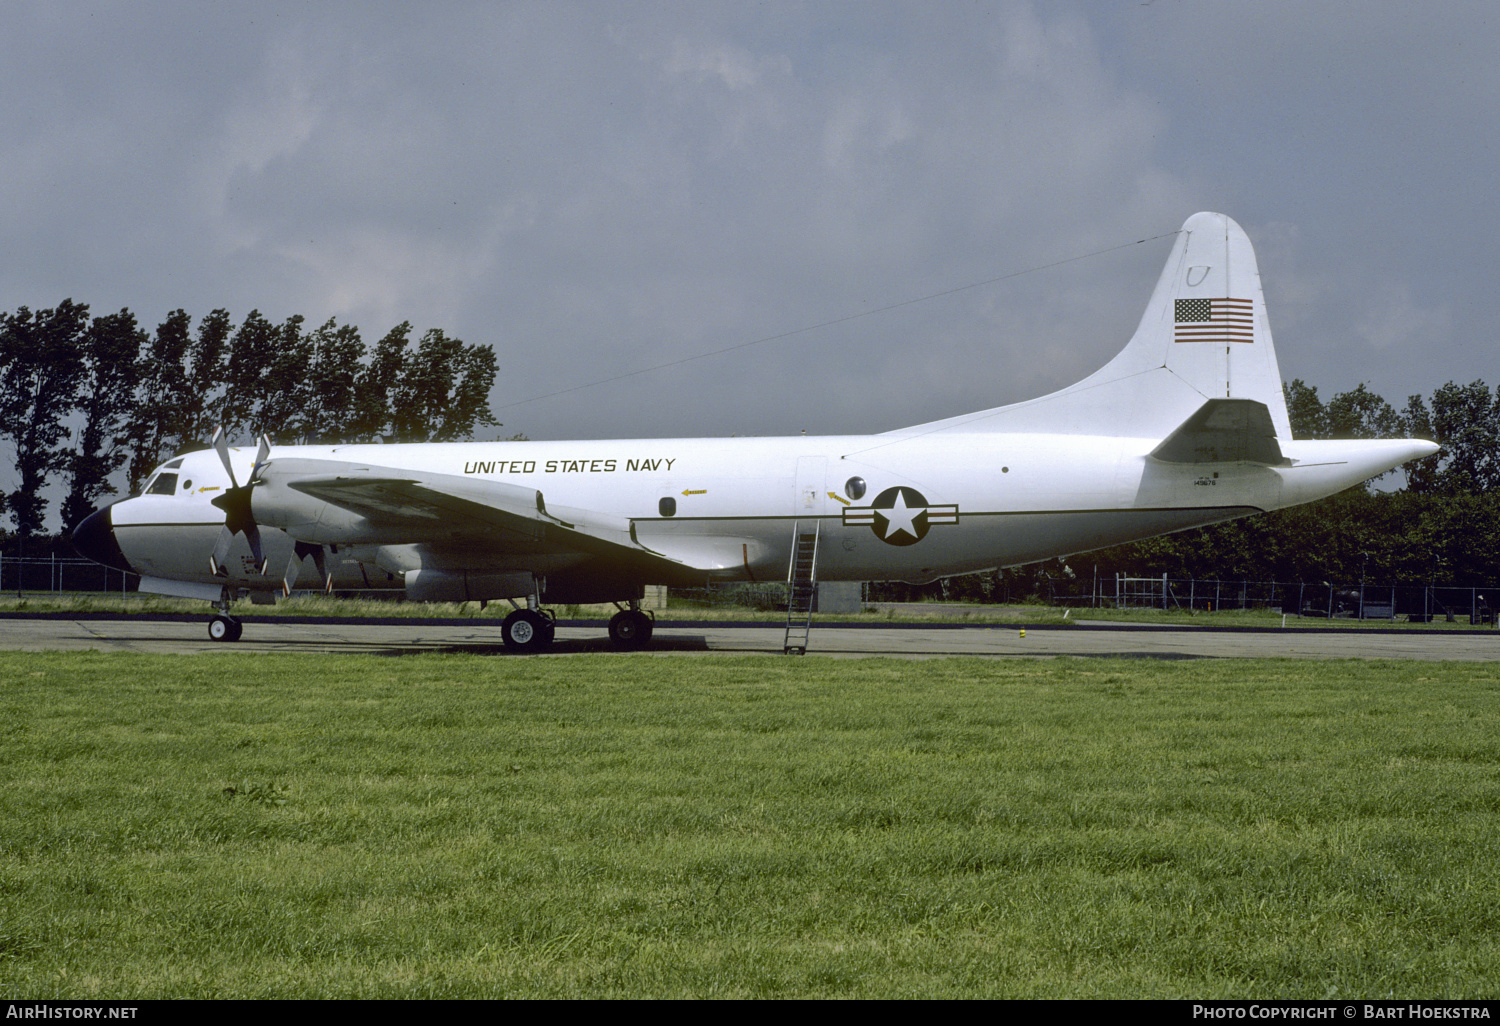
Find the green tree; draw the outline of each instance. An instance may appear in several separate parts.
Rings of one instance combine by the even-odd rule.
[[[269,426],[264,423],[265,399],[276,358],[282,331],[272,324],[257,310],[252,310],[230,338],[224,393],[217,406],[218,422],[231,436],[247,434],[253,437]]]
[[[309,377],[310,381],[309,402],[303,430],[303,441],[338,442],[348,440],[355,419],[357,378],[366,347],[358,329],[352,325],[340,326],[331,318],[311,334],[313,354]]]
[[[313,386],[314,341],[302,328],[304,317],[295,315],[286,320],[271,336],[271,348],[265,372],[259,381],[253,401],[249,425],[253,435],[269,434],[274,438],[300,442],[309,432]]]
[[[1284,384],[1284,393],[1293,439],[1324,439],[1328,437],[1327,413],[1318,396],[1316,387],[1306,385],[1301,379],[1295,379],[1288,384]]]
[[[487,397],[497,371],[496,359],[490,347],[470,346],[457,339],[447,337],[441,329],[431,329],[422,338],[415,352],[407,356],[404,373],[396,388],[391,414],[391,425],[397,441],[453,441],[471,437],[478,425],[500,426],[488,407]]]
[[[354,391],[352,418],[346,438],[352,441],[373,441],[392,433],[393,406],[398,384],[404,376],[407,362],[407,349],[413,325],[403,322],[390,330],[375,346],[370,361],[357,372]]]
[[[139,355],[147,337],[128,308],[117,313],[94,318],[83,338],[83,372],[81,380],[81,398],[77,408],[83,419],[77,433],[77,446],[70,458],[70,486],[61,511],[65,530],[78,523],[96,507],[101,496],[115,492],[108,478],[128,460],[129,422],[136,405],[136,393],[140,370]]]
[[[1370,439],[1395,437],[1401,429],[1401,419],[1386,400],[1372,392],[1362,382],[1355,389],[1335,395],[1326,406],[1327,437],[1333,439]]]
[[[1437,442],[1443,447],[1443,459],[1439,479],[1439,490],[1448,494],[1489,492],[1500,485],[1500,397],[1493,397],[1483,381],[1477,380],[1465,387],[1450,382],[1434,391],[1431,400],[1431,425]]]
[[[127,469],[128,491],[134,495],[151,470],[160,463],[176,441],[175,428],[188,392],[187,355],[191,340],[190,333],[191,318],[183,309],[171,312],[146,342],[139,375],[134,410],[127,427],[130,451]]]
[[[1428,494],[1438,490],[1443,456],[1441,452],[1407,464],[1405,468],[1407,475],[1407,489],[1417,494]],[[1437,441],[1426,404],[1418,393],[1408,396],[1407,403],[1401,414],[1401,433],[1406,437]]]
[[[48,476],[66,467],[70,455],[62,443],[68,434],[63,421],[73,411],[83,371],[83,339],[88,327],[88,307],[66,299],[55,308],[34,312],[22,306],[14,314],[0,315],[0,436],[9,440],[14,448],[18,487],[8,495],[8,506],[19,535],[19,554],[25,555],[30,537],[42,529],[47,502],[42,492]]]
[[[224,399],[229,378],[227,361],[232,330],[232,320],[227,310],[220,308],[214,310],[200,321],[197,335],[190,349],[187,370],[187,389],[176,409],[178,419],[172,430],[178,446],[183,449],[206,445],[215,427],[223,422]]]

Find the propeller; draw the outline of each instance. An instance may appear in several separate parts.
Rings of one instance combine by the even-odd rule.
[[[283,594],[289,597],[303,560],[310,555],[313,559],[315,567],[323,584],[325,594],[331,593],[333,584],[332,575],[327,571],[324,546],[305,542],[297,541],[283,578]]]
[[[225,527],[210,558],[211,572],[218,576],[228,576],[228,569],[225,563],[236,534],[244,534],[251,550],[254,561],[263,576],[266,572],[268,562],[264,554],[259,531],[252,512],[251,495],[257,473],[268,460],[270,449],[269,437],[263,435],[260,440],[257,456],[248,480],[243,486],[238,483],[229,455],[227,438],[223,429],[221,425],[215,429],[211,444],[218,453],[231,481],[231,487],[210,502],[224,511],[226,515]]]

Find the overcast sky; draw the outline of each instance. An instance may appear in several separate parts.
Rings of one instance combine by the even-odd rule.
[[[632,3],[6,2],[0,13],[0,309],[48,307],[69,296],[100,314],[128,307],[152,329],[172,308],[352,322],[371,343],[401,320],[495,347],[501,365],[493,400],[506,434],[561,438],[873,432],[1043,394],[1092,372],[1129,338],[1171,245],[1170,234],[1195,210],[1219,210],[1239,220],[1256,244],[1283,376],[1314,383],[1325,398],[1363,382],[1397,406],[1448,381],[1500,380],[1494,330],[1500,17],[1488,3],[1198,2]],[[1004,280],[882,312],[871,311],[1009,275]],[[791,331],[795,336],[690,359]]]

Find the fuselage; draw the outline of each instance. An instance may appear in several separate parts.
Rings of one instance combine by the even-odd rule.
[[[1304,502],[1339,491],[1415,455],[1409,442],[1286,442],[1287,465],[1162,463],[1148,456],[1160,439],[1059,434],[943,433],[915,435],[410,444],[276,447],[270,459],[315,459],[533,488],[549,508],[575,508],[632,526],[639,544],[685,568],[670,581],[787,580],[795,531],[818,530],[818,580],[925,580],[1041,560]],[[248,589],[277,587],[296,540],[328,546],[335,588],[399,588],[411,570],[550,576],[601,573],[600,556],[586,552],[519,553],[506,545],[446,547],[429,532],[409,539],[348,523],[328,533],[302,525],[294,539],[266,519],[261,530],[272,575],[261,574],[242,537],[231,551],[230,578]],[[197,585],[206,594],[226,581],[212,572],[209,558],[226,520],[212,500],[231,485],[217,454],[209,450],[179,456],[147,480],[146,493],[110,507],[114,538],[130,567],[150,579]],[[231,449],[231,461],[241,482],[252,478],[253,450]],[[316,587],[311,563],[301,568],[296,587]]]

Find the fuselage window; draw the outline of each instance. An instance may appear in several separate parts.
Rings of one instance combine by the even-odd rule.
[[[861,477],[856,476],[851,478],[846,482],[845,489],[846,495],[852,500],[858,500],[863,497],[866,493],[867,486],[865,480]]]
[[[177,473],[169,473],[163,472],[158,475],[146,490],[145,494],[152,494],[171,495],[175,493],[178,477]]]
[[[671,517],[675,515],[676,509],[675,497],[668,496],[660,499],[659,504],[659,512],[662,517]]]

